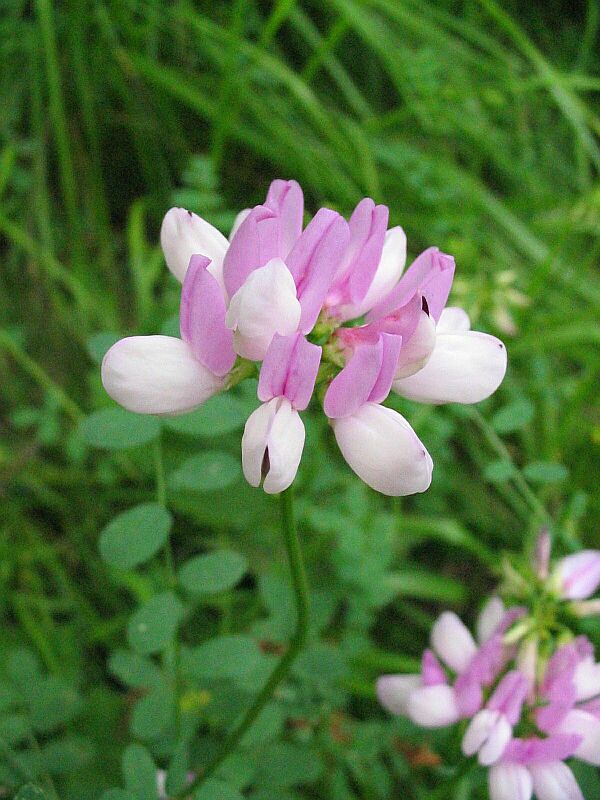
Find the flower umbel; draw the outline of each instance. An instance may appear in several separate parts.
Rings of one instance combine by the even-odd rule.
[[[135,336],[121,340],[107,352],[102,367],[102,380],[109,395],[132,412],[164,415],[185,413],[258,370],[260,407],[249,417],[241,444],[245,478],[268,493],[283,492],[295,478],[304,445],[304,427],[298,412],[306,409],[314,393],[321,401],[341,451],[351,468],[372,488],[394,497],[425,491],[431,482],[433,462],[409,423],[399,413],[382,405],[390,391],[423,403],[475,403],[488,397],[502,381],[506,368],[505,346],[492,336],[470,330],[470,320],[462,309],[445,307],[454,276],[454,259],[430,247],[404,272],[407,239],[399,226],[388,230],[388,208],[367,198],[359,203],[348,221],[331,209],[321,208],[303,229],[304,205],[302,190],[295,181],[274,180],[263,204],[239,213],[229,241],[209,223],[183,209],[170,209],[162,223],[161,242],[169,270],[183,283],[180,312],[181,339],[165,336]]]
[[[539,538],[532,568],[539,582],[524,601],[529,605],[506,607],[499,597],[490,598],[479,617],[476,640],[456,615],[445,611],[434,624],[431,635],[431,650],[425,650],[419,675],[389,675],[379,678],[376,691],[383,706],[394,714],[406,716],[421,727],[440,728],[463,721],[461,752],[488,769],[490,800],[583,800],[583,795],[566,760],[573,758],[600,767],[600,664],[595,661],[593,644],[584,636],[574,636],[560,618],[569,608],[568,600],[586,598],[600,586],[600,552],[586,550],[550,564],[550,537],[544,531]]]

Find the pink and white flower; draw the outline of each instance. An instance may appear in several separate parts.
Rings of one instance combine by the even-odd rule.
[[[459,309],[444,309],[454,274],[454,260],[433,247],[423,252],[403,275],[407,239],[399,226],[388,230],[388,208],[367,198],[359,202],[347,223],[337,212],[322,207],[304,229],[304,202],[301,187],[294,181],[273,180],[264,203],[239,213],[228,240],[205,220],[182,209],[170,209],[161,227],[161,242],[170,271],[183,283],[180,313],[181,339],[166,337],[130,337],[117,343],[105,356],[101,375],[107,392],[127,409],[140,413],[173,414],[188,412],[253,371],[250,362],[262,362],[259,397],[264,403],[249,418],[243,441],[243,471],[252,485],[262,484],[267,492],[282,491],[296,475],[304,440],[304,428],[298,413],[307,407],[317,383],[340,450],[353,470],[368,484],[384,494],[402,495],[425,491],[431,482],[433,461],[405,418],[382,405],[391,390],[423,402],[477,402],[495,391],[504,376],[507,361],[504,346],[494,337],[470,331],[468,317]],[[283,388],[265,400],[267,383],[276,379]],[[289,395],[295,382],[302,386],[301,399]]]

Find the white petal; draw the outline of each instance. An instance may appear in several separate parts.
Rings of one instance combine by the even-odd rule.
[[[292,408],[291,404],[287,399],[283,398],[270,430],[268,442],[269,470],[265,478],[263,486],[265,493],[272,494],[282,492],[290,486],[295,478],[300,463],[305,440],[305,428],[297,411]]]
[[[533,789],[532,778],[528,769],[522,765],[510,763],[504,763],[491,766],[488,776],[490,800],[531,800]]]
[[[365,403],[354,415],[331,421],[339,448],[349,465],[362,480],[377,491],[390,496],[402,496],[424,491],[430,486],[433,464],[430,456],[406,420],[395,411],[375,403]]]
[[[418,688],[410,693],[407,704],[408,715],[412,721],[423,727],[433,728],[444,727],[455,723],[460,717],[453,688],[444,684]]]
[[[561,723],[551,732],[555,733],[576,734],[584,738],[574,754],[579,759],[596,766],[600,766],[600,721],[590,713],[579,709],[574,709],[569,712]]]
[[[461,746],[463,754],[469,757],[477,753],[487,740],[490,734],[500,717],[499,711],[492,711],[488,709],[483,709],[475,714],[468,726],[463,738]]]
[[[435,404],[454,402],[469,404],[478,402],[488,397],[498,388],[505,374],[507,362],[506,348],[501,341],[490,335],[474,331],[468,331],[463,333],[449,334],[438,333],[434,350],[423,369],[409,377],[397,381],[392,385],[395,391],[408,399]]]
[[[406,344],[403,342],[395,375],[395,379],[405,378],[421,370],[426,364],[435,348],[436,338],[436,327],[434,319],[426,312],[422,311],[416,328],[413,334],[408,340]]]
[[[512,737],[512,727],[506,717],[502,714],[500,714],[497,722],[490,732],[486,742],[480,747],[478,759],[480,764],[484,766],[489,766],[495,763],[500,759]]]
[[[364,299],[359,304],[343,306],[335,311],[343,319],[353,319],[363,315],[385,297],[396,284],[400,278],[405,267],[407,249],[406,242],[406,236],[402,228],[398,226],[390,229],[386,233],[381,258],[376,273]]]
[[[120,340],[106,353],[102,365],[102,381],[108,394],[125,408],[136,413],[153,414],[177,414],[192,410],[223,388],[223,381],[195,360],[187,343],[174,337],[154,335],[130,337]]]
[[[443,612],[439,617],[432,628],[431,637],[432,646],[438,655],[450,668],[459,673],[465,670],[476,653],[477,649],[475,642],[469,630],[454,612]]]
[[[574,676],[574,681],[577,693],[577,700],[588,700],[600,695],[600,663],[596,663],[592,657],[588,657],[581,661],[577,667]]]
[[[234,346],[240,356],[253,360],[263,360],[275,332],[285,336],[294,333],[298,328],[301,312],[300,304],[297,298],[294,279],[282,260],[275,257],[264,266],[253,271],[231,299],[226,318],[226,324],[234,333]]]
[[[504,616],[505,612],[505,607],[503,601],[497,596],[491,596],[485,604],[480,613],[477,620],[477,638],[479,643],[484,643],[493,635]]]
[[[384,675],[377,680],[376,690],[378,699],[382,706],[393,714],[407,716],[408,702],[410,695],[413,691],[421,686],[421,679],[420,675]]]
[[[541,764],[533,764],[529,767],[533,780],[533,786],[537,800],[584,800],[584,797],[574,775],[567,765],[560,761]]]
[[[242,439],[242,468],[247,481],[253,486],[258,487],[264,478],[263,489],[270,494],[277,493],[285,490],[294,481],[301,458],[305,436],[304,426],[298,414],[287,399],[277,397],[263,404],[251,414],[247,421]],[[263,467],[267,471],[263,477]]]
[[[252,208],[247,208],[241,210],[236,216],[231,230],[229,236],[229,241],[231,241],[240,226],[251,212]]]
[[[211,259],[211,264],[208,269],[223,287],[222,268],[223,260],[229,245],[228,240],[213,226],[197,215],[182,208],[173,208],[168,211],[163,220],[160,235],[161,244],[168,268],[181,283],[184,278],[192,255],[201,254]]]
[[[445,307],[441,313],[437,326],[438,333],[459,333],[468,331],[471,327],[470,319],[467,313],[461,307]]]

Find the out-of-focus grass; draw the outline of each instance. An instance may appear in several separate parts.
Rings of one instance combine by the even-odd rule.
[[[435,570],[463,578],[461,562],[451,545],[466,542],[484,563],[500,545],[518,549],[550,513],[568,538],[599,545],[600,502],[597,487],[600,417],[596,394],[600,375],[600,197],[599,10],[592,0],[575,13],[571,5],[401,0],[333,0],[329,2],[176,2],[101,0],[34,1],[3,0],[0,27],[0,234],[3,238],[0,278],[0,392],[3,408],[0,480],[3,528],[0,607],[8,640],[29,640],[56,673],[85,674],[88,684],[103,678],[104,646],[122,629],[126,613],[100,567],[95,541],[109,508],[147,498],[148,478],[133,456],[96,464],[72,433],[84,413],[106,402],[85,344],[97,332],[157,331],[177,310],[177,291],[156,247],[161,216],[174,198],[227,228],[234,210],[260,201],[272,176],[296,177],[304,187],[311,211],[325,203],[347,214],[365,193],[390,206],[392,223],[405,226],[412,256],[432,243],[454,254],[459,264],[454,299],[471,311],[475,323],[506,338],[510,371],[498,397],[474,413],[406,408],[441,466],[431,492],[404,505],[398,527],[430,566],[436,540],[450,547],[436,550]],[[498,408],[522,409],[528,407],[524,424],[493,423]],[[507,479],[486,471],[492,461],[515,464]],[[245,491],[238,503],[252,503],[259,524],[263,499]],[[530,468],[538,462],[564,465],[559,477]],[[399,612],[417,620],[419,611],[406,603]],[[388,651],[399,644],[389,631]],[[129,587],[143,597],[144,585]]]

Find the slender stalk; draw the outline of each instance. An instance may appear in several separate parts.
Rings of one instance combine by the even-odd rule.
[[[308,584],[302,552],[294,520],[292,488],[280,494],[281,512],[281,526],[285,545],[289,562],[297,613],[295,629],[286,652],[259,693],[254,702],[236,727],[228,736],[221,750],[208,764],[198,777],[175,797],[182,798],[191,794],[216,772],[223,762],[240,743],[244,735],[253,724],[280,684],[288,674],[292,665],[305,644],[308,633],[310,601]]]

